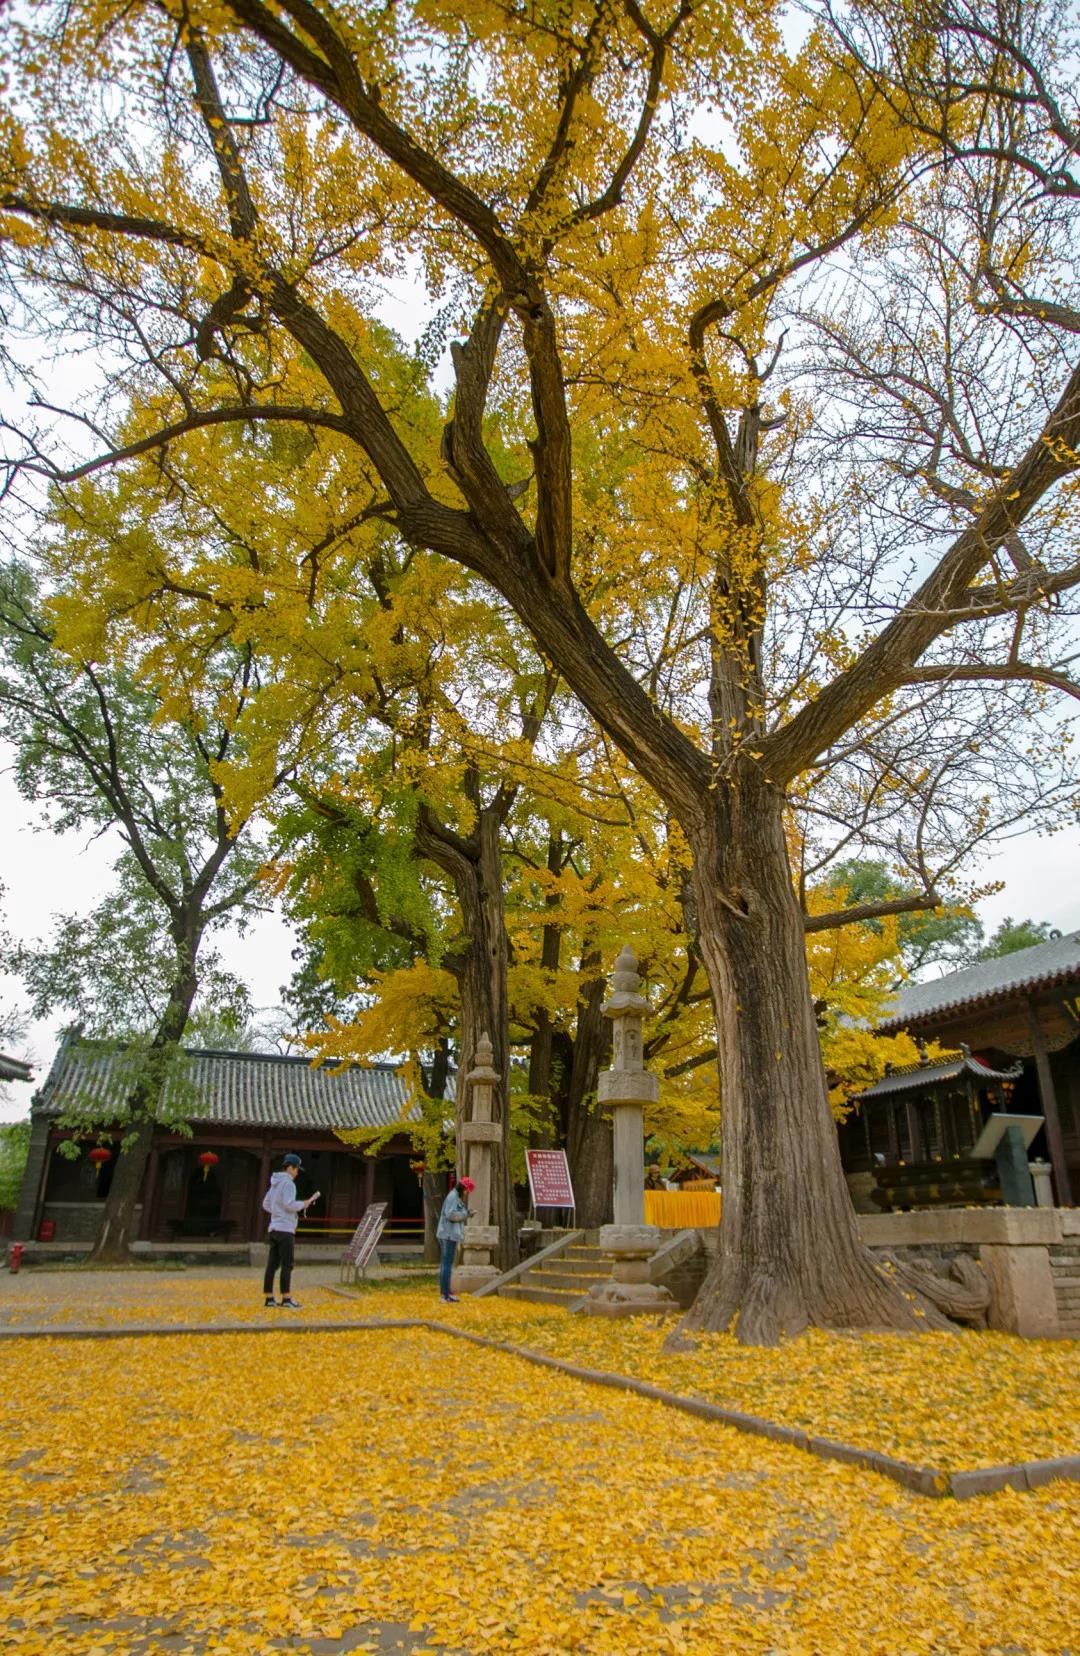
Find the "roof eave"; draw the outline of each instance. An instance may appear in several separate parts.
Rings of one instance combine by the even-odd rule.
[[[881,1022],[876,1027],[878,1034],[889,1034],[904,1030],[929,1028],[947,1024],[972,1011],[982,1011],[1005,1006],[1019,999],[1029,1000],[1041,993],[1075,981],[1080,985],[1080,976],[1074,967],[1048,976],[1022,981],[1007,988],[973,995]]]

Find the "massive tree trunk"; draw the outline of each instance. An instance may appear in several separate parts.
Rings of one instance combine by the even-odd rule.
[[[425,1172],[422,1176],[422,1192],[424,1223],[423,1262],[436,1265],[440,1259],[440,1245],[437,1238],[437,1227],[440,1210],[447,1193],[447,1179],[445,1174]]]
[[[436,1234],[439,1215],[448,1188],[445,1173],[424,1171],[421,1182],[424,1222],[423,1258],[425,1263],[437,1264],[440,1257],[440,1246]],[[437,1041],[427,1085],[428,1097],[445,1101],[449,1070],[450,1051],[448,1038],[444,1036]]]
[[[951,1326],[927,1301],[905,1295],[862,1243],[840,1164],[805,965],[802,922],[789,869],[779,793],[750,769],[715,794],[716,807],[690,836],[695,859],[694,884],[700,919],[700,944],[715,1002],[722,1098],[723,1198],[719,1256],[681,1329],[733,1330],[745,1342],[772,1344],[807,1327],[920,1329]]]
[[[500,1079],[496,1103],[502,1128],[500,1140],[493,1147],[491,1222],[500,1228],[496,1264],[503,1270],[518,1262],[518,1217],[510,1175],[509,1142],[509,1053],[508,942],[505,925],[503,874],[500,842],[501,812],[491,807],[480,808],[474,833],[466,840],[446,829],[427,813],[418,833],[418,847],[451,877],[461,914],[464,937],[460,946],[444,962],[457,979],[461,1006],[460,1057],[456,1088],[456,1115],[459,1147],[458,1172],[466,1172],[460,1145],[460,1126],[472,1110],[465,1079],[474,1066],[480,1037],[487,1033],[493,1045],[493,1065]]]
[[[556,1080],[553,1064],[556,1036],[555,1023],[547,1007],[539,1006],[534,1009],[534,1032],[530,1045],[528,1089],[531,1098],[549,1100],[548,1116],[539,1128],[534,1141],[538,1147],[550,1147],[554,1130],[558,1126],[554,1096]],[[562,944],[562,927],[554,922],[542,927],[540,967],[550,981],[559,969]],[[547,866],[549,873],[558,876],[563,870],[563,842],[559,834],[549,836]],[[559,905],[559,896],[549,891],[545,901],[545,907],[552,911]]]
[[[575,1222],[584,1228],[595,1228],[610,1220],[613,1198],[613,1141],[611,1120],[599,1113],[596,1096],[599,1067],[611,1039],[601,1012],[606,988],[599,954],[587,954],[582,959],[576,1023],[573,1036],[556,1026],[544,1008],[538,1008],[530,1052],[529,1091],[533,1097],[549,1099],[549,1119],[537,1140],[546,1148],[554,1138],[564,1146],[576,1201]],[[560,964],[562,930],[554,924],[543,927],[541,966],[554,975]],[[549,870],[558,874],[562,865],[554,838],[548,861]]]
[[[164,1012],[145,1057],[145,1066],[126,1102],[125,1134],[103,1214],[99,1234],[88,1259],[92,1263],[129,1263],[135,1228],[135,1212],[145,1175],[157,1122],[157,1113],[170,1062],[186,1028],[197,989],[196,959],[200,940],[199,934],[188,934],[180,946],[181,965]]]
[[[577,1204],[576,1223],[586,1228],[596,1228],[612,1218],[614,1161],[611,1117],[600,1113],[596,1095],[599,1070],[610,1044],[610,1031],[601,1012],[607,985],[601,977],[584,977],[579,996],[577,1021],[570,1064],[565,1079],[565,1144]],[[583,961],[583,974],[599,967],[599,958]]]

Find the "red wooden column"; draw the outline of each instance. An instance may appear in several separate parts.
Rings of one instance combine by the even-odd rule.
[[[267,1130],[263,1135],[262,1150],[256,1187],[249,1226],[249,1241],[263,1241],[266,1227],[262,1222],[263,1217],[262,1202],[269,1184],[271,1155],[270,1135]]]
[[[363,1206],[361,1218],[373,1201],[375,1178],[375,1160],[374,1156],[367,1156],[364,1162]]]
[[[910,1143],[910,1159],[912,1163],[929,1158],[928,1149],[924,1157],[923,1152],[925,1148],[922,1144],[922,1139],[915,1107],[910,1097],[905,1099],[904,1107]]]
[[[1028,1019],[1032,1037],[1042,1111],[1044,1116],[1047,1141],[1053,1172],[1053,1178],[1058,1207],[1067,1207],[1073,1204],[1054,1085],[1044,1033],[1035,1003],[1029,999],[1027,1005]]]

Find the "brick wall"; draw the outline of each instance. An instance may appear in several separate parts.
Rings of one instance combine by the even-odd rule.
[[[1080,1338],[1080,1240],[1067,1240],[1049,1247],[1050,1265],[1061,1333]]]

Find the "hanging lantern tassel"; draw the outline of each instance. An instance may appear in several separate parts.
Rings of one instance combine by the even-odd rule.
[[[198,1158],[200,1164],[203,1170],[204,1183],[210,1171],[210,1170],[218,1164],[219,1158],[217,1154],[211,1151],[207,1151],[200,1154]]]
[[[99,1179],[102,1166],[112,1159],[112,1151],[108,1148],[99,1146],[89,1151],[89,1159],[95,1166],[95,1180]]]

